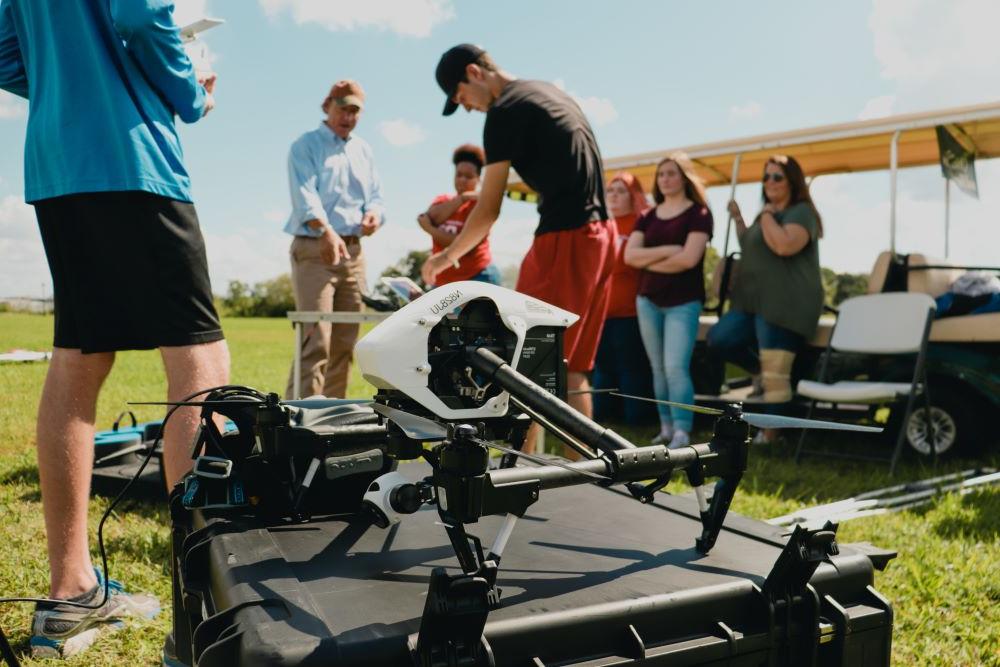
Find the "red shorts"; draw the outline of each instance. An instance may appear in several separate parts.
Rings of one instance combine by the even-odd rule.
[[[516,290],[578,315],[580,319],[565,332],[564,349],[570,372],[586,372],[592,369],[610,297],[610,279],[614,266],[616,229],[612,221],[598,221],[573,230],[549,232],[536,237],[521,265]]]

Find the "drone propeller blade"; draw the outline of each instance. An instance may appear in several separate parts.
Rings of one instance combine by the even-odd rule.
[[[590,477],[602,481],[608,481],[608,477],[587,471],[577,469],[557,461],[524,453],[515,449],[499,445],[486,441],[480,441],[483,445],[504,453],[514,455],[544,466],[552,465],[566,469],[584,476]]]
[[[708,407],[650,398],[623,394],[612,391],[611,395],[629,399],[646,401],[676,407],[696,413],[717,416],[725,414],[723,410]]]
[[[863,432],[872,433],[881,433],[884,429],[877,427],[873,427],[834,422],[756,413],[743,413],[741,418],[749,424],[758,428],[770,428],[774,429],[787,428],[798,428]]]
[[[194,401],[178,401],[172,402],[168,401],[152,402],[127,402],[127,405],[160,405],[164,406],[217,407],[227,407],[243,405],[262,405],[264,401],[244,400],[216,400]]]
[[[435,421],[381,404],[376,402],[372,407],[374,411],[389,419],[399,427],[406,436],[414,440],[425,441],[433,441],[444,440],[447,436],[447,428]]]
[[[287,400],[280,401],[282,405],[299,408],[316,409],[347,405],[367,405],[373,402],[371,399],[337,399],[319,397],[315,398],[310,398]]]

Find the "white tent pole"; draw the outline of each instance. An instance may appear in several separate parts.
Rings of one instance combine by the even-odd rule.
[[[950,245],[950,179],[945,176],[945,194],[944,198],[945,206],[945,233],[944,256],[946,260],[949,257]]]
[[[893,134],[890,145],[890,250],[893,256],[896,254],[896,210],[897,188],[898,156],[898,140],[902,131],[897,129]]]
[[[733,200],[735,196],[735,192],[739,178],[739,171],[742,154],[737,154],[734,159],[731,178],[731,185],[729,201]],[[728,255],[728,249],[730,233],[733,223],[733,215],[728,215],[726,234],[724,244],[724,251],[722,257],[723,261]],[[727,202],[727,212],[728,210],[728,200]]]

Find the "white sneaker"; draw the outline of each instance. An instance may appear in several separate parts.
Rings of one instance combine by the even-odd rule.
[[[690,436],[688,432],[677,428],[674,432],[673,436],[668,445],[668,449],[674,449],[690,445]]]

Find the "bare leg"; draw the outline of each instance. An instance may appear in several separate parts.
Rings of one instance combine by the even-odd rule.
[[[229,383],[230,356],[225,340],[210,343],[187,346],[160,348],[168,382],[168,400],[173,401],[179,400],[197,391]],[[163,441],[163,463],[168,490],[172,488],[192,466],[190,447],[199,421],[200,408],[179,408],[170,419],[165,430]]]
[[[64,599],[84,593],[96,584],[88,546],[87,514],[94,453],[93,441],[95,430],[96,404],[99,391],[114,363],[114,352],[83,354],[79,350],[55,347],[40,400],[36,433],[39,470],[50,568],[50,597]]]
[[[587,393],[569,394],[568,402],[572,408],[592,419],[592,403],[591,394]],[[528,430],[522,450],[530,455],[536,452],[535,443],[538,442],[543,431],[541,426],[533,422]],[[568,391],[588,390],[590,386],[585,373],[569,372],[567,376]],[[571,460],[580,460],[580,456],[576,451],[563,445],[563,456]]]
[[[589,418],[592,418],[592,395],[589,393],[577,393],[568,395],[568,403],[575,409]],[[585,373],[577,372],[568,372],[567,377],[568,391],[587,392],[590,388],[589,382]]]

